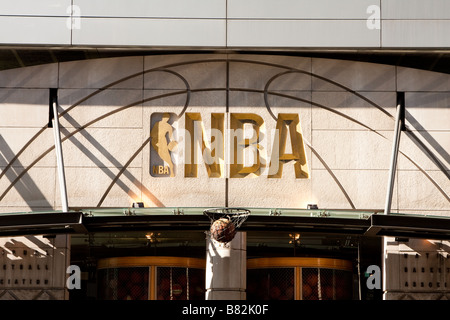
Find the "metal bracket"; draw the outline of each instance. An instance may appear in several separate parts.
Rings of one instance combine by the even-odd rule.
[[[184,211],[181,209],[177,208],[173,210],[173,214],[176,215],[184,215]]]
[[[270,212],[270,216],[280,216],[282,214],[281,210],[275,209],[271,209]]]
[[[135,215],[135,211],[134,210],[130,210],[128,207],[127,209],[123,211],[123,214],[127,216],[131,216]]]
[[[329,217],[330,215],[330,213],[326,211],[323,211],[319,213],[318,216],[319,217]]]

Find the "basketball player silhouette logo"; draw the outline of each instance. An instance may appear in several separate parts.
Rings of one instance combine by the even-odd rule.
[[[176,141],[172,140],[173,136],[173,126],[169,123],[170,117],[170,113],[164,113],[161,120],[155,123],[150,133],[151,140],[151,144],[154,149],[162,160],[169,166],[170,172],[170,177],[174,177],[174,165],[171,156],[171,151],[175,149],[177,145]]]

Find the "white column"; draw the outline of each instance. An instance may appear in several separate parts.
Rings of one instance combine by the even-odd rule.
[[[205,283],[206,287],[206,300],[246,300],[246,273],[247,269],[246,264],[247,257],[246,250],[246,232],[237,232],[235,238],[230,242],[226,244],[221,243],[209,238],[206,245],[206,279]]]

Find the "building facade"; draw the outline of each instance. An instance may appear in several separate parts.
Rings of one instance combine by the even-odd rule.
[[[0,14],[1,35],[0,108],[0,175],[1,246],[0,299],[298,299],[447,299],[450,295],[449,217],[450,79],[448,63],[448,4],[443,1],[340,1],[163,1],[46,1],[38,3],[27,1],[3,2]],[[243,208],[250,212],[232,242],[222,244],[209,239],[211,221],[203,213],[212,208]]]

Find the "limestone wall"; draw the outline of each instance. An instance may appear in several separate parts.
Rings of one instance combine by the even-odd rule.
[[[407,131],[402,133],[399,160],[393,197],[392,212],[448,216],[450,212],[449,152],[450,148],[450,75],[392,66],[347,61],[262,55],[191,55],[144,56],[77,61],[0,71],[0,212],[60,210],[61,206],[52,129],[47,127],[49,120],[49,88],[57,88],[63,150],[69,207],[129,207],[133,201],[142,201],[147,206],[207,207],[230,206],[281,208],[305,208],[311,202],[324,209],[384,210],[393,133],[397,91],[405,92]],[[164,113],[168,113],[178,146],[186,146],[180,134],[195,119],[203,121],[198,132],[209,140],[210,129],[215,128],[223,134],[223,144],[216,144],[217,167],[208,167],[200,156],[197,167],[176,162],[177,151],[170,152],[174,165],[174,177],[170,176],[167,163],[161,163],[161,155],[151,145],[151,131]],[[259,156],[237,168],[230,167],[231,142],[229,130],[233,124],[258,131],[258,139],[252,142],[252,130],[245,134],[244,150]],[[282,162],[283,170],[271,175],[267,173],[275,149],[271,134],[278,126],[286,130],[281,141],[286,143]],[[213,141],[207,141],[205,147],[207,151]],[[197,151],[205,151],[200,144]]]
[[[450,81],[448,75],[391,66],[355,62],[304,58],[237,55],[174,55],[119,58],[70,62],[3,71],[0,78],[0,110],[1,150],[0,210],[5,212],[58,209],[60,204],[52,128],[46,128],[49,120],[49,88],[58,88],[58,97],[69,207],[128,206],[138,199],[148,206],[225,206],[292,207],[305,208],[308,203],[317,203],[320,208],[349,209],[384,209],[396,100],[396,90],[405,92],[407,125],[411,132],[402,134],[399,161],[393,200],[393,212],[419,213],[446,215],[449,209],[449,194],[448,163],[450,110],[448,106]],[[223,115],[224,131],[228,130],[234,114],[243,113],[261,118],[260,159],[269,163],[272,145],[267,138],[277,125],[275,118],[279,113],[298,115],[300,132],[303,140],[308,178],[296,178],[293,161],[284,161],[281,179],[252,173],[239,178],[231,177],[227,158],[231,152],[229,144],[223,147],[222,171],[218,177],[209,177],[204,162],[199,159],[197,178],[188,178],[183,164],[177,165],[175,177],[153,177],[150,137],[151,115],[164,112],[179,116],[178,120],[171,120],[172,126],[180,132],[186,127],[186,114],[199,114],[205,131],[211,129],[211,113]],[[286,154],[293,148],[287,139]],[[224,132],[224,146],[228,141],[228,133]]]

